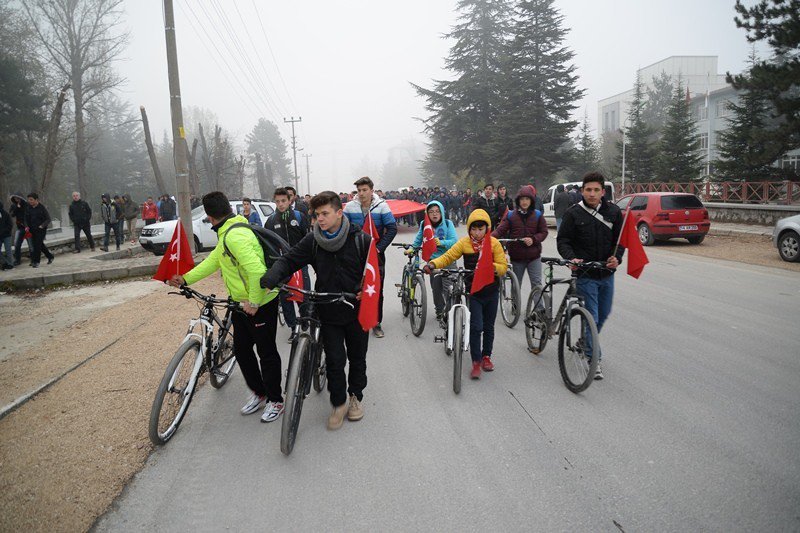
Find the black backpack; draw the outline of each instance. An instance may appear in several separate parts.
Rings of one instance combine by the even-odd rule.
[[[235,265],[237,260],[230,251],[226,243],[226,238],[229,231],[236,228],[246,228],[253,232],[260,244],[264,254],[265,265],[268,269],[273,265],[278,258],[289,251],[291,247],[285,240],[276,233],[263,227],[253,226],[247,223],[236,223],[230,226],[223,237],[223,242],[224,254],[231,258]]]

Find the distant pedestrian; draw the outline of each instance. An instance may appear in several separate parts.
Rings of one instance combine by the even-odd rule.
[[[31,253],[31,261],[30,266],[37,269],[42,253],[46,256],[50,265],[53,262],[54,256],[48,249],[44,242],[46,235],[47,228],[51,221],[49,213],[43,204],[40,203],[37,193],[33,192],[27,195],[28,206],[25,217],[26,223],[26,230],[30,232],[32,236],[33,246]]]
[[[23,240],[27,240],[29,254],[33,248],[32,239],[26,230],[25,215],[28,205],[25,198],[19,192],[11,195],[11,202],[9,210],[9,214],[15,220],[16,228],[16,234],[14,248],[14,266],[21,265],[21,248]]]
[[[73,225],[74,233],[74,248],[73,253],[80,253],[81,249],[81,241],[80,236],[82,231],[86,235],[91,251],[95,251],[95,246],[91,231],[91,220],[92,212],[91,208],[87,202],[81,199],[79,192],[72,192],[72,198],[73,200],[69,207],[68,216]]]
[[[177,209],[176,202],[172,198],[167,195],[163,195],[159,209],[160,221],[168,221],[177,219]]]
[[[137,205],[132,200],[130,194],[124,194],[122,198],[123,202],[123,206],[122,209],[124,218],[130,238],[130,244],[136,244],[135,233],[137,220],[139,211]]]
[[[242,200],[242,214],[248,221],[250,225],[261,227],[262,225],[260,217],[257,211],[253,208],[251,199],[245,196]]]
[[[556,193],[553,202],[554,216],[556,220],[557,232],[560,227],[563,216],[567,209],[572,205],[571,203],[570,194],[565,189],[563,183],[556,186]]]
[[[109,237],[112,230],[114,234],[116,246],[116,250],[120,250],[121,236],[119,232],[119,221],[122,217],[121,209],[119,205],[111,201],[110,195],[108,193],[101,195],[101,203],[100,210],[104,225],[104,237],[102,249],[104,252],[108,252]]]
[[[146,201],[142,206],[142,217],[145,226],[156,223],[159,217],[158,208],[152,197],[148,197]]]
[[[576,185],[572,185],[569,193],[570,201],[570,205],[574,205],[578,203],[582,200],[582,196],[580,190],[580,188]]]
[[[2,270],[8,270],[14,268],[12,248],[12,233],[14,229],[14,224],[10,215],[5,209],[1,201],[0,202],[0,252],[4,251],[0,257],[2,264]]]

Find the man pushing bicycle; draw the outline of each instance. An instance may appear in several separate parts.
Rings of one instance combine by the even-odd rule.
[[[167,282],[172,286],[190,285],[220,270],[223,280],[232,299],[241,303],[244,313],[233,313],[233,349],[246,383],[252,393],[250,397],[241,409],[243,415],[252,414],[266,404],[260,421],[270,422],[278,418],[284,410],[281,385],[281,361],[275,340],[277,328],[278,300],[276,291],[266,291],[260,287],[259,281],[267,270],[263,250],[256,236],[249,227],[230,228],[236,224],[248,224],[248,220],[240,215],[234,215],[228,198],[221,192],[212,192],[205,195],[202,200],[205,211],[214,231],[218,233],[218,243],[206,259],[183,276],[175,275]],[[257,347],[259,362],[253,350],[253,345]]]

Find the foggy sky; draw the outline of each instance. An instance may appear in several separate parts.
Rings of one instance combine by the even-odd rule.
[[[425,117],[424,100],[417,96],[409,81],[431,88],[432,80],[449,76],[442,68],[451,43],[442,38],[456,21],[455,0],[346,0],[335,2],[320,0],[174,0],[183,104],[210,108],[244,149],[244,136],[262,115],[278,124],[288,143],[291,131],[282,118],[303,116],[303,122],[298,125],[298,145],[310,154],[312,189],[351,190],[354,179],[379,167],[387,159],[387,149],[413,137],[422,146],[421,124],[413,117]],[[582,118],[585,107],[593,124],[598,100],[630,89],[637,69],[673,55],[719,55],[719,72],[743,70],[749,48],[744,31],[734,27],[733,1],[649,0],[562,0],[555,2],[564,16],[564,27],[571,28],[566,43],[575,53],[580,87],[588,89],[575,114]],[[116,66],[128,80],[121,96],[135,105],[146,106],[156,140],[170,124],[162,9],[160,0],[125,0],[125,23],[132,36],[123,61]],[[305,160],[298,156],[301,184],[305,184]],[[234,47],[231,35],[235,33],[248,58]],[[265,39],[265,31],[283,79],[279,75]],[[246,75],[248,63],[261,73]],[[226,11],[227,21],[221,18],[217,9]]]

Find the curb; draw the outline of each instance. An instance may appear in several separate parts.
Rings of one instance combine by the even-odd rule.
[[[56,285],[66,285],[77,283],[122,279],[130,277],[138,277],[154,274],[158,268],[158,263],[151,265],[137,265],[129,267],[117,267],[100,270],[92,270],[69,273],[55,274],[15,279],[4,280],[0,285],[9,289],[24,290],[44,288]]]

